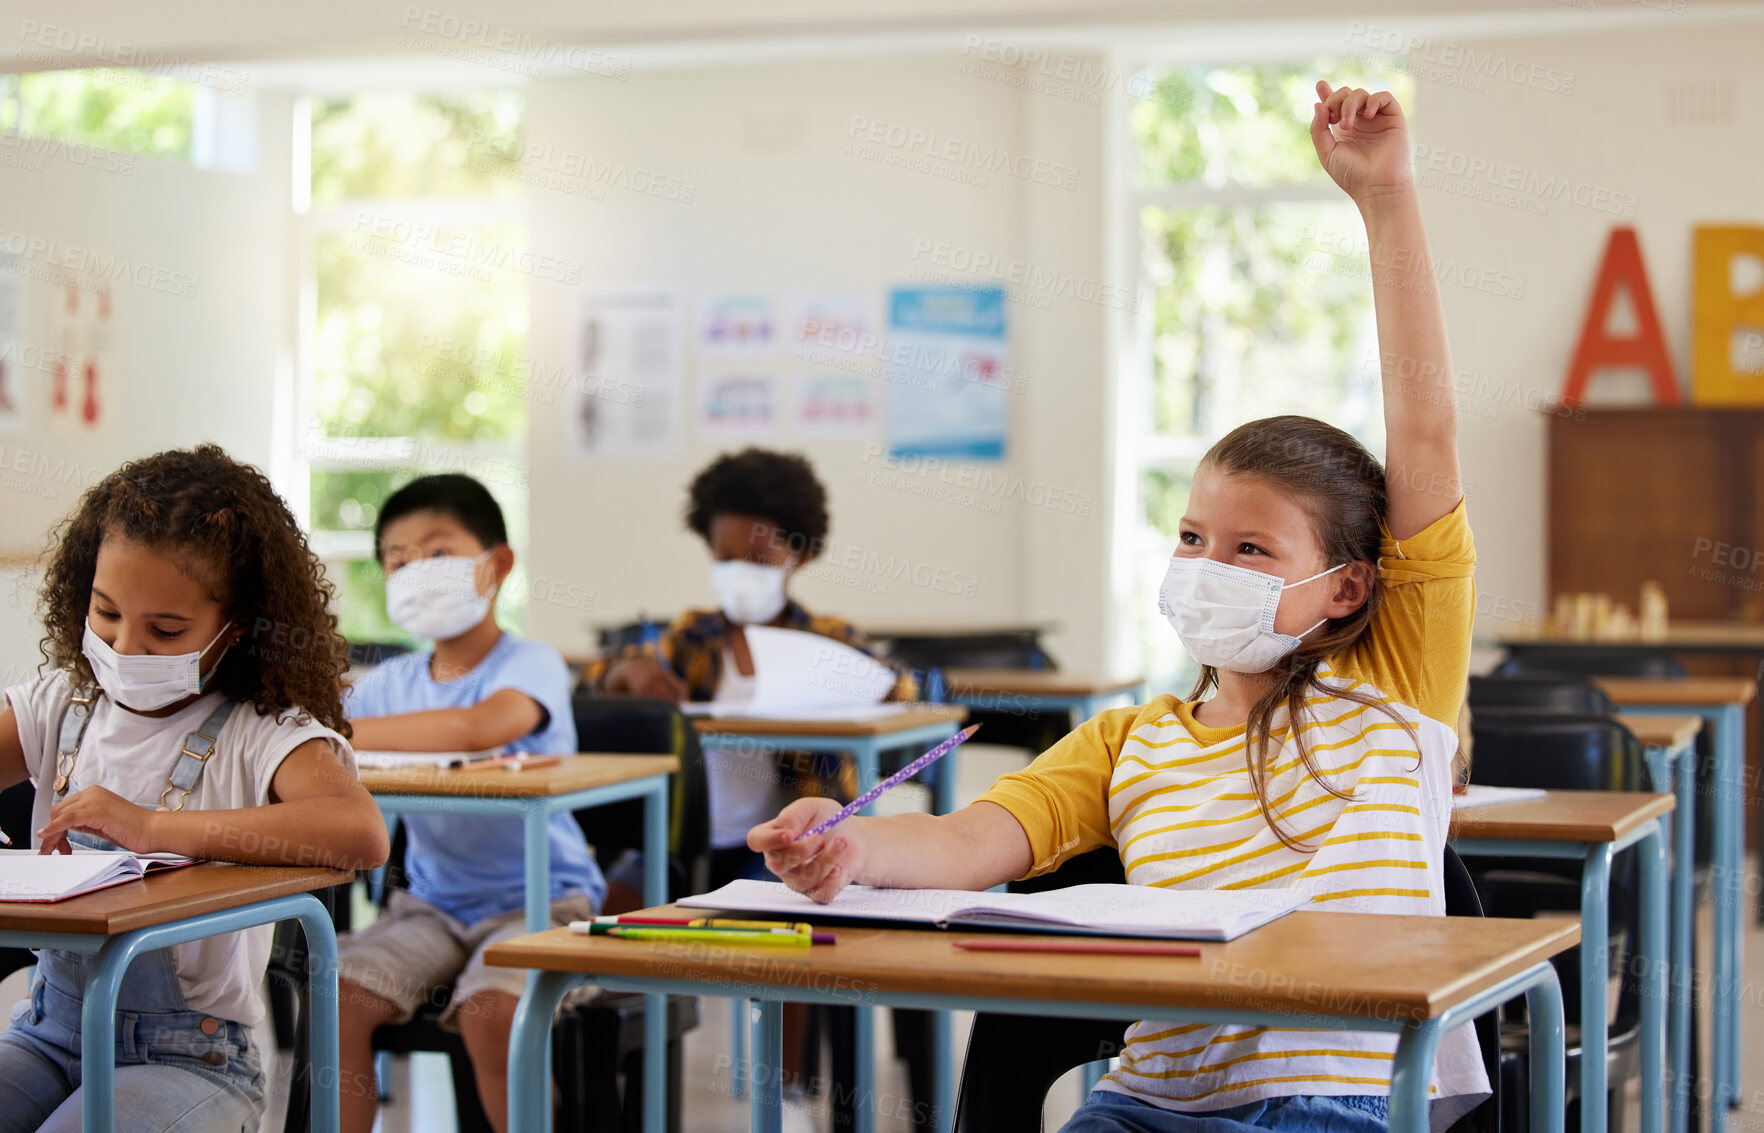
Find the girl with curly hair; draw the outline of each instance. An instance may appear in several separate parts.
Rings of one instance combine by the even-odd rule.
[[[332,590],[292,515],[261,472],[205,445],[133,460],[89,490],[55,534],[44,585],[46,675],[9,689],[0,716],[0,790],[29,778],[36,788],[32,825],[38,853],[69,852],[76,846],[275,864],[323,864],[349,869],[378,866],[389,853],[383,817],[356,777],[341,701],[346,654],[329,606]],[[162,1130],[255,1128],[264,1107],[264,1071],[248,1036],[264,1013],[257,991],[267,965],[272,929],[268,926],[149,952],[128,968],[118,1008],[136,1019],[130,1042],[118,1045],[115,1086],[120,1128]],[[27,1000],[0,1038],[0,1133],[78,1127],[81,1003],[90,956],[44,949]]]

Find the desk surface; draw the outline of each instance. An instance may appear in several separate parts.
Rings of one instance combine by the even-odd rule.
[[[721,984],[850,989],[854,1001],[871,991],[1153,1006],[1313,1012],[1359,1016],[1431,1017],[1577,942],[1580,928],[1573,921],[1395,916],[1303,911],[1288,915],[1228,943],[1200,943],[1200,958],[968,952],[950,943],[973,932],[835,926],[838,944],[807,949],[713,947],[587,937],[559,929],[493,944],[485,954],[489,964],[601,975],[697,980]],[[671,906],[653,911],[674,916],[683,912]]]
[[[967,708],[955,705],[916,704],[898,713],[866,720],[762,718],[691,716],[695,729],[702,733],[745,735],[780,735],[869,737],[894,733],[934,724],[963,722],[967,716]]]
[[[1742,705],[1750,703],[1758,694],[1757,681],[1746,677],[1688,677],[1684,679],[1603,677],[1593,679],[1621,708],[1644,707],[1687,707],[1713,704]]]
[[[1055,671],[1026,669],[985,669],[953,668],[944,671],[949,694],[971,696],[992,693],[1028,696],[1093,696],[1134,691],[1143,683],[1143,677],[1101,678]]]
[[[957,639],[967,637],[1019,636],[1036,636],[1059,628],[1061,623],[1054,620],[1039,621],[986,623],[966,625],[945,623],[901,623],[863,626],[866,636],[875,639],[925,638],[942,639]]]
[[[394,769],[364,768],[360,770],[360,781],[373,795],[421,795],[487,798],[529,798],[562,795],[597,787],[610,786],[656,775],[671,774],[679,769],[678,759],[673,755],[591,754],[567,755],[560,764],[519,771],[496,769],[469,771],[430,766],[413,766]]]
[[[326,868],[203,863],[190,867],[167,871],[55,903],[0,902],[0,931],[113,935],[276,898],[346,883],[354,878],[353,872]]]
[[[1617,841],[1650,819],[1673,810],[1675,801],[1672,795],[1653,793],[1551,790],[1545,797],[1475,807],[1453,813],[1450,833],[1452,837],[1588,843]]]
[[[1718,621],[1671,620],[1663,637],[1646,639],[1636,635],[1620,638],[1577,638],[1551,633],[1546,625],[1514,626],[1499,634],[1495,640],[1498,645],[1524,646],[1528,645],[1599,648],[1638,646],[1672,650],[1676,649],[1717,651],[1726,650],[1751,651],[1764,650],[1764,623]]]
[[[1702,718],[1694,715],[1659,715],[1626,713],[1618,712],[1617,719],[1637,737],[1644,746],[1660,748],[1676,747],[1693,739],[1702,729]]]

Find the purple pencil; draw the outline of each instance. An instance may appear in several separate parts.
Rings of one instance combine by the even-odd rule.
[[[821,834],[858,812],[892,787],[909,778],[972,736],[981,725],[974,723],[925,753],[891,776],[864,792],[838,812],[798,837],[797,842],[809,836]]]

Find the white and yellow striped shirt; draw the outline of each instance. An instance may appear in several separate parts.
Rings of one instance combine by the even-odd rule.
[[[1385,599],[1366,637],[1319,675],[1324,687],[1370,697],[1382,708],[1328,693],[1308,698],[1299,723],[1315,765],[1347,799],[1331,794],[1299,764],[1284,709],[1275,717],[1266,787],[1271,813],[1310,853],[1283,846],[1261,813],[1247,773],[1244,727],[1210,728],[1195,721],[1192,706],[1166,694],[1143,706],[1101,713],[1061,741],[1021,773],[1004,776],[981,798],[1009,809],[1030,836],[1036,875],[1098,845],[1117,846],[1130,883],[1197,889],[1301,888],[1313,894],[1316,908],[1370,913],[1443,915],[1440,875],[1450,813],[1456,722],[1466,682],[1474,602],[1472,537],[1462,504],[1410,540],[1382,542],[1379,573]],[[1130,1028],[1119,1066],[1100,1085],[1165,1108],[1203,1112],[1286,1095],[1389,1094],[1396,1036],[1312,1028],[1141,1022]],[[1467,1024],[1442,1038],[1435,1069],[1433,1125],[1440,1128],[1479,1102],[1489,1089],[1472,1030]]]

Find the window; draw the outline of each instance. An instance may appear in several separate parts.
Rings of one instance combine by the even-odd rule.
[[[0,103],[0,132],[143,155],[189,160],[201,100],[196,83],[140,70],[113,68],[71,71],[51,71],[13,76]]]
[[[1322,59],[1288,63],[1151,68],[1141,83],[1151,93],[1129,111],[1128,217],[1138,261],[1142,316],[1123,382],[1122,482],[1138,486],[1134,522],[1121,533],[1118,550],[1133,564],[1132,608],[1123,619],[1152,687],[1185,693],[1198,671],[1155,606],[1197,462],[1218,438],[1244,421],[1279,413],[1301,413],[1324,419],[1352,433],[1382,456],[1382,419],[1371,293],[1359,213],[1317,164],[1308,131],[1316,78],[1395,92],[1407,109],[1412,103],[1407,75],[1372,73]]]
[[[524,104],[519,92],[495,91],[452,95],[384,94],[306,104],[309,179],[310,205],[297,217],[302,261],[299,382],[296,398],[292,497],[338,590],[341,630],[351,641],[409,641],[385,616],[382,572],[373,557],[373,532],[379,506],[390,493],[421,474],[461,472],[483,481],[503,508],[518,566],[499,597],[499,615],[519,627],[526,590],[521,560],[527,534],[526,389],[528,308],[525,207],[517,166]]]

